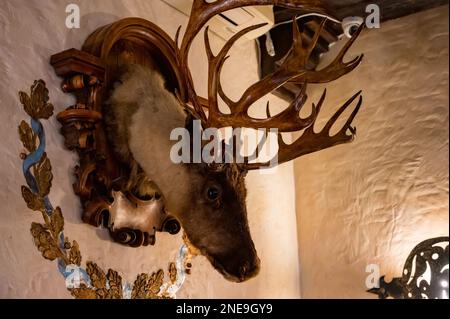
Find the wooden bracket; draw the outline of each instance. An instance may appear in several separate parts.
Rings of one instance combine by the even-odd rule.
[[[137,207],[142,207],[155,200],[155,194],[151,194],[146,200],[138,199],[129,190],[131,168],[129,164],[120,162],[115,155],[108,139],[103,120],[104,103],[107,99],[111,88],[120,75],[120,70],[123,65],[131,63],[156,66],[166,78],[169,90],[176,91],[182,99],[186,99],[186,92],[176,63],[175,44],[160,28],[148,21],[137,18],[128,18],[100,28],[87,38],[82,50],[71,49],[52,55],[50,62],[57,75],[64,79],[61,86],[63,91],[74,95],[76,103],[57,115],[57,119],[62,124],[61,132],[65,138],[65,146],[79,155],[79,164],[75,169],[76,182],[73,186],[81,201],[83,209],[82,221],[96,227],[102,225],[109,228],[113,239],[118,242],[134,247],[155,243],[155,231],[165,231],[175,235],[180,229],[180,223],[162,209],[160,221],[152,230],[144,229],[114,228],[111,211],[117,193],[123,193],[127,199]]]

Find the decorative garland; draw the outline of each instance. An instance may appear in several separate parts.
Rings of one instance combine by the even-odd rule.
[[[168,268],[169,282],[164,283],[164,271],[160,269],[150,275],[145,273],[139,274],[133,284],[123,283],[121,277],[116,270],[110,269],[105,273],[95,262],[86,261],[86,268],[81,267],[82,258],[77,241],[71,241],[64,234],[64,218],[60,207],[54,208],[48,197],[52,184],[53,175],[51,163],[45,151],[46,143],[44,130],[40,119],[48,120],[53,114],[53,106],[49,101],[49,93],[44,80],[37,80],[31,87],[30,95],[24,92],[19,92],[20,101],[25,111],[31,118],[30,125],[25,121],[20,122],[19,129],[20,139],[26,151],[22,152],[20,156],[23,161],[23,172],[28,186],[21,186],[22,195],[29,209],[42,213],[44,223],[31,223],[31,231],[35,245],[45,259],[52,261],[57,260],[58,268],[65,279],[67,288],[75,298],[86,299],[116,299],[173,298],[184,282],[186,273],[190,272],[185,267],[188,256],[188,248],[183,244],[178,253],[176,263],[170,263]]]

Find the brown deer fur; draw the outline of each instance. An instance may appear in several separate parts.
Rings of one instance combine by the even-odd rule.
[[[217,165],[199,164],[174,164],[170,158],[170,149],[175,142],[170,140],[170,133],[174,128],[185,127],[186,114],[178,100],[164,87],[164,80],[159,73],[138,65],[131,65],[124,74],[112,93],[106,108],[108,130],[116,152],[122,161],[129,163],[136,161],[150,179],[155,182],[162,193],[167,210],[179,219],[190,242],[204,255],[210,260],[211,264],[229,280],[241,282],[258,274],[260,263],[249,231],[245,201],[246,193],[244,178],[245,174],[236,164]],[[217,189],[221,196],[216,200],[210,200],[206,193],[212,188]]]

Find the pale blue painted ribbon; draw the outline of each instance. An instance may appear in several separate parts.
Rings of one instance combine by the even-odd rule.
[[[38,163],[42,158],[44,156],[46,145],[45,133],[41,122],[37,119],[31,118],[31,126],[32,130],[39,140],[39,145],[37,149],[33,152],[28,155],[24,160],[22,165],[23,173],[25,177],[27,183],[31,190],[35,194],[39,194],[39,188],[36,179],[33,175],[30,170],[32,166]],[[58,268],[61,274],[66,278],[71,275],[73,271],[68,271],[67,266],[63,260],[60,257],[58,260]],[[54,209],[47,195],[46,197],[45,195],[44,200],[45,209],[48,216],[52,215]],[[90,285],[90,279],[88,275],[84,269],[79,268],[81,274],[85,282]],[[65,237],[62,231],[59,236],[60,236],[60,245],[61,249],[64,249],[64,241]]]
[[[42,124],[39,120],[31,118],[31,127],[33,131],[38,137],[39,141],[39,145],[36,151],[29,154],[23,162],[23,172],[28,185],[34,194],[38,194],[39,192],[38,186],[35,178],[30,171],[31,167],[39,162],[43,156],[45,151],[46,144],[45,135]],[[44,196],[44,203],[47,214],[50,216],[53,212],[53,208],[47,196]]]

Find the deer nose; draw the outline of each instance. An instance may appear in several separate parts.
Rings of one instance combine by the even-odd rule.
[[[239,278],[241,282],[249,279],[255,276],[259,273],[260,267],[260,261],[258,257],[256,257],[255,261],[251,262],[253,263],[247,262],[249,261],[243,263],[239,268]]]

